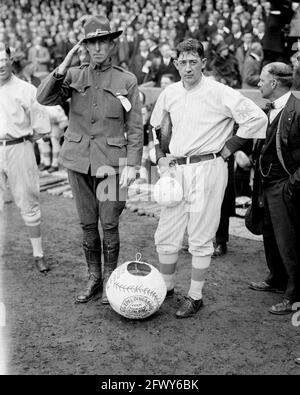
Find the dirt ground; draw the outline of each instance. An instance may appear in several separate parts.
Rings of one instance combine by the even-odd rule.
[[[300,356],[300,327],[293,327],[290,316],[272,316],[267,309],[281,298],[279,294],[259,293],[248,289],[248,281],[262,279],[266,273],[262,243],[237,237],[231,237],[228,253],[225,257],[213,260],[204,292],[204,308],[194,317],[183,320],[176,319],[174,314],[189,285],[190,255],[186,252],[181,252],[177,275],[176,296],[164,302],[160,310],[154,315],[143,321],[128,320],[115,313],[109,306],[103,307],[100,298],[85,305],[74,304],[75,293],[81,288],[86,274],[81,247],[81,233],[73,200],[41,193],[43,218],[44,248],[51,264],[51,272],[46,276],[41,276],[31,264],[31,250],[24,226],[16,206],[12,203],[6,205],[2,232],[5,236],[1,269],[2,277],[2,299],[6,309],[6,327],[2,329],[5,340],[7,359],[7,374],[25,375],[84,374],[143,374],[147,375],[156,374],[194,375],[211,374],[231,375],[235,374],[300,374],[300,365],[294,364],[294,358]],[[120,230],[122,243],[120,258],[121,262],[135,258],[136,252],[141,252],[144,260],[158,267],[158,263],[153,243],[153,236],[157,223],[157,219],[136,214],[126,209],[121,218]]]

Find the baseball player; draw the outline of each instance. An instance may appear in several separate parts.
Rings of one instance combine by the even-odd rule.
[[[156,157],[161,175],[170,170],[170,164],[174,165],[171,174],[181,182],[184,190],[184,198],[176,207],[162,207],[160,219],[155,235],[155,242],[159,258],[161,272],[166,282],[169,296],[173,295],[175,283],[175,269],[185,230],[188,231],[189,251],[192,255],[192,270],[190,288],[182,305],[176,313],[177,318],[190,317],[202,307],[202,293],[206,272],[209,267],[213,250],[213,240],[219,224],[221,207],[228,176],[227,160],[230,155],[237,150],[250,138],[264,138],[267,125],[267,118],[263,111],[250,100],[231,88],[203,76],[202,72],[206,63],[202,44],[195,39],[188,39],[177,46],[177,60],[174,61],[182,80],[167,87],[160,95],[154,108],[150,122],[154,129],[159,126],[166,113],[170,115],[172,127],[172,133],[169,145],[170,154],[166,157],[163,152]],[[236,135],[231,138],[234,122],[240,125]]]
[[[60,150],[60,140],[63,134],[64,130],[68,124],[68,119],[63,109],[59,104],[55,106],[44,106],[47,112],[50,119],[51,127],[51,133],[50,137],[44,138],[38,140],[38,145],[40,153],[40,164],[39,168],[41,171],[46,170],[50,173],[58,171],[58,158]],[[49,144],[51,139],[51,145]],[[52,144],[52,150],[50,149]]]
[[[0,43],[0,216],[3,209],[6,183],[8,181],[13,198],[20,211],[29,233],[33,251],[34,263],[40,272],[45,273],[50,269],[45,259],[42,244],[40,223],[41,215],[39,201],[39,175],[32,142],[50,132],[50,122],[45,110],[36,100],[36,89],[33,85],[18,78],[12,74],[12,63],[10,49],[6,46]]]

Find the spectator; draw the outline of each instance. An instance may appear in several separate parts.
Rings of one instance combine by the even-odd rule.
[[[241,87],[241,76],[239,70],[238,63],[235,57],[229,51],[229,47],[225,42],[221,42],[216,49],[216,53],[213,60],[210,64],[210,68],[215,79],[220,82],[224,83],[224,84],[236,89]]]
[[[69,0],[60,0],[40,2],[33,0],[25,13],[22,0],[8,0],[0,3],[0,42],[9,41],[11,46],[17,51],[21,50],[28,59],[28,50],[35,37],[41,37],[50,54],[49,72],[56,67],[64,58],[73,45],[82,38],[83,31],[82,26],[86,18],[86,14],[92,13],[95,15],[100,13],[110,15],[114,29],[127,29],[126,38],[131,44],[124,46],[120,54],[116,46],[111,55],[115,64],[119,65],[124,59],[131,70],[134,56],[138,53],[138,43],[143,39],[147,41],[151,51],[151,59],[159,55],[158,46],[166,41],[173,49],[183,37],[193,37],[202,42],[205,48],[211,47],[211,42],[218,29],[223,39],[229,46],[230,51],[235,54],[237,48],[241,43],[241,20],[243,25],[243,34],[248,30],[254,30],[253,41],[267,40],[267,36],[264,32],[264,24],[266,20],[269,30],[271,20],[276,14],[276,3],[280,10],[281,14],[279,19],[285,20],[283,25],[277,29],[276,35],[271,35],[271,40],[280,35],[280,28],[287,30],[286,10],[290,10],[290,0],[273,0],[272,4],[264,0],[257,1],[221,0],[217,1],[207,0],[179,0],[161,3],[154,0],[130,0],[106,1],[101,4],[96,4],[90,1],[81,0],[71,7]],[[298,3],[292,3],[295,11],[288,37],[281,33],[286,52],[286,56],[291,57],[290,48],[299,36],[298,22],[299,8]],[[133,44],[131,40],[132,32],[135,37]],[[227,29],[231,30],[228,35]]]
[[[226,25],[226,21],[224,17],[222,16],[218,18],[217,25],[217,33],[223,36],[224,41],[229,34],[230,34],[230,30]]]
[[[39,170],[42,171],[46,170],[51,173],[58,171],[58,158],[60,150],[60,140],[63,135],[64,131],[68,124],[68,119],[63,109],[60,105],[50,106],[45,107],[50,120],[51,128],[50,137],[45,137],[37,141],[40,153],[40,161]]]
[[[293,43],[300,39],[300,2],[299,4],[293,3],[294,7],[294,13],[291,20],[290,25],[289,31],[287,39],[288,47],[288,49],[291,53]]]
[[[177,70],[173,63],[173,59],[171,58],[170,51],[170,46],[166,43],[162,43],[159,48],[160,55],[154,58],[153,59],[150,68],[148,76],[146,77],[147,81],[153,81],[156,86],[160,86],[160,80],[162,75],[168,73],[173,74],[175,80],[178,81],[180,78]]]
[[[34,66],[34,70],[36,75],[40,77],[41,76],[42,77],[49,73],[49,67],[50,55],[48,49],[44,46],[42,38],[38,36],[37,38],[36,36],[33,42],[33,47],[29,48],[28,55],[28,60],[32,62]]]
[[[242,33],[240,20],[236,18],[234,18],[232,22],[231,30],[231,34],[230,34],[226,37],[225,41],[229,46],[230,51],[235,54],[238,47],[242,45],[243,41],[243,35]]]
[[[266,19],[266,25],[265,34],[262,43],[264,51],[264,64],[277,61],[286,61],[285,48],[285,40],[284,27],[290,23],[293,13],[292,14],[291,4],[287,4],[288,2],[284,0],[273,0],[270,4],[270,12]]]
[[[240,75],[243,75],[243,69],[246,55],[250,52],[253,39],[253,36],[251,32],[248,31],[243,34],[242,39],[243,43],[237,48],[235,55],[238,61],[239,67]]]
[[[120,62],[124,61],[129,65],[131,65],[134,57],[137,53],[139,44],[139,40],[132,26],[127,26],[129,27],[125,27],[125,33],[124,37],[121,36],[118,41],[119,61]]]
[[[150,54],[147,42],[145,40],[141,40],[139,44],[139,49],[137,54],[135,55],[131,64],[130,70],[136,75],[138,82],[139,85],[143,83],[147,74],[148,74],[150,69],[149,68],[151,64],[150,55]]]
[[[256,31],[255,32],[255,38],[262,44],[265,33],[265,22],[261,20],[261,21],[258,22]]]
[[[242,89],[257,89],[257,84],[259,82],[263,59],[263,50],[261,44],[257,42],[251,44],[250,52],[246,55],[243,69],[242,82]]]
[[[163,90],[168,86],[175,82],[177,82],[176,81],[173,74],[164,74],[161,76],[160,85],[161,89]]]
[[[199,30],[199,29],[196,23],[196,19],[191,17],[190,16],[187,20],[187,29],[185,33],[185,38],[193,38],[198,40],[199,41],[205,41],[206,38],[202,30]]]

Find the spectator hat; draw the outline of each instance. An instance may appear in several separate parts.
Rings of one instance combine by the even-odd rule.
[[[223,42],[220,42],[217,46],[216,50],[219,54],[222,50],[226,49],[230,48],[229,47],[227,43],[222,41]]]
[[[103,37],[114,39],[118,37],[122,34],[123,30],[117,31],[111,31],[110,23],[109,23],[108,19],[104,16],[90,16],[86,21],[83,27],[84,29],[85,36],[82,41],[85,42],[98,38],[105,38]]]

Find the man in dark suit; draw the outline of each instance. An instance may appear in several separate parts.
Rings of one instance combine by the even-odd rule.
[[[120,63],[124,61],[130,66],[134,57],[137,53],[139,44],[139,40],[132,26],[128,26],[126,29],[126,35],[120,37],[118,44],[118,52]]]
[[[163,43],[159,46],[160,56],[153,58],[149,73],[146,79],[148,81],[153,81],[158,88],[160,86],[160,82],[162,75],[167,74],[173,74],[175,82],[179,81],[180,77],[178,72],[173,62],[170,52],[170,45],[167,43]]]
[[[265,281],[251,283],[250,288],[259,291],[284,292],[283,300],[269,309],[270,313],[277,314],[288,314],[292,312],[292,305],[300,300],[300,196],[300,101],[290,91],[293,80],[292,67],[280,62],[275,62],[267,65],[263,68],[258,85],[263,97],[271,101],[268,114],[269,122],[266,139],[259,155],[255,176],[256,181],[260,179],[260,183],[253,183],[262,187],[264,209],[263,236],[266,260],[270,272]]]
[[[265,33],[262,42],[263,47],[264,51],[264,63],[266,64],[271,62],[278,61],[286,60],[285,40],[285,36],[284,31],[285,26],[289,24],[293,15],[292,7],[290,0],[270,0],[270,12],[266,19]]]
[[[149,65],[151,65],[150,53],[149,50],[147,42],[144,40],[142,40],[139,45],[139,50],[137,54],[133,57],[133,60],[130,66],[130,71],[137,77],[138,85],[142,84],[144,82],[145,78],[149,71]]]
[[[195,18],[189,17],[187,20],[187,27],[188,27],[185,33],[185,39],[189,38],[193,38],[199,41],[205,41],[206,39],[203,30],[199,30],[199,28],[197,25],[197,21]]]

